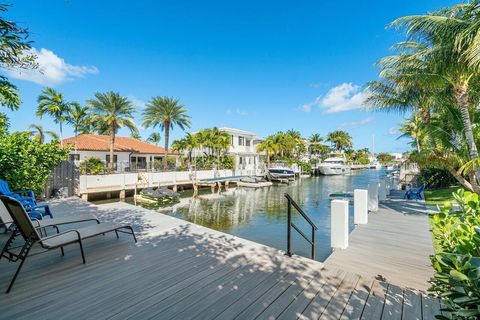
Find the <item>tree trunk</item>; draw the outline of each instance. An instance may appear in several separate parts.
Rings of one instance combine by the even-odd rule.
[[[419,152],[420,154],[421,150],[418,134],[417,133],[415,140],[416,140],[416,144],[417,152]]]
[[[451,168],[447,168],[447,169],[452,175],[462,186],[466,188],[472,192],[475,192],[473,187],[472,184],[468,181],[461,175],[455,170]]]
[[[170,125],[170,121],[169,123],[168,121],[164,123],[165,127],[165,141],[164,150],[165,148],[163,163],[164,170],[166,170],[168,165],[167,157],[168,157],[169,136]]]
[[[63,134],[62,121],[59,122],[60,130],[60,142],[62,148],[63,146]]]
[[[110,157],[108,166],[110,170],[113,170],[114,166],[114,147],[116,134],[115,131],[115,125],[112,125],[111,127],[110,140],[110,146],[109,157]]]
[[[466,83],[455,88],[455,98],[459,106],[464,127],[465,136],[470,156],[470,160],[474,160],[478,159],[478,153],[473,133],[471,121],[469,113],[469,103],[468,86]],[[476,178],[477,182],[480,176],[480,170],[478,167],[475,171]]]

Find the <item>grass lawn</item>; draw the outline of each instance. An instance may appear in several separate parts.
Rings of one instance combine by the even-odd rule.
[[[452,195],[452,192],[456,192],[460,187],[448,187],[450,188],[434,189],[426,189],[424,192],[425,197],[425,201],[427,205],[442,205],[447,201],[451,202],[455,201]]]

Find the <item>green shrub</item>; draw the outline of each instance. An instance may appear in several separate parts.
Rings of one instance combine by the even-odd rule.
[[[103,163],[101,159],[95,157],[91,157],[81,162],[79,166],[80,168],[80,173],[83,175],[96,175],[103,174],[107,173],[108,170],[104,163]]]
[[[450,205],[446,205],[432,216],[432,232],[437,253],[431,257],[432,263],[435,270],[435,274],[431,281],[432,285],[430,290],[438,294],[445,300],[447,308],[454,319],[475,319],[480,318],[480,205],[479,195],[459,189],[454,195],[460,209],[455,209]]]
[[[62,160],[66,160],[69,150],[61,147],[55,142],[41,144],[37,139],[24,132],[14,132],[10,134],[5,132],[0,137],[0,179],[6,180],[12,190],[33,190],[37,195],[43,192],[49,176],[52,171]]]
[[[421,183],[426,183],[429,188],[433,188],[435,189],[440,188],[444,188],[459,184],[457,181],[447,170],[441,168],[423,167],[420,172],[418,178]]]

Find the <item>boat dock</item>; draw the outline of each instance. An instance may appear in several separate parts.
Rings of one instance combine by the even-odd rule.
[[[140,242],[136,246],[130,237],[121,235],[119,240],[111,234],[86,240],[85,247],[87,263],[82,265],[78,246],[67,246],[64,258],[58,250],[34,256],[27,260],[11,293],[2,295],[0,302],[0,319],[165,319],[384,319],[388,318],[407,319],[434,319],[434,314],[440,314],[440,302],[416,290],[410,290],[381,279],[363,275],[331,265],[296,256],[290,258],[279,250],[206,228],[153,211],[120,202],[97,206],[75,198],[51,202],[51,207],[56,217],[92,212],[103,221],[114,221],[134,224]],[[16,268],[15,264],[0,259],[0,287],[5,289]],[[0,242],[5,242],[7,235],[1,234]]]
[[[427,209],[423,201],[413,201],[403,200],[404,191],[392,191],[388,201],[380,202],[378,213],[369,212],[367,225],[357,225],[350,235],[349,246],[346,250],[336,250],[325,262],[326,266],[341,268],[347,271],[359,273],[368,277],[377,277],[398,285],[424,290],[428,289],[429,285],[428,281],[433,275],[433,269],[429,258],[434,252],[433,242],[428,219]]]

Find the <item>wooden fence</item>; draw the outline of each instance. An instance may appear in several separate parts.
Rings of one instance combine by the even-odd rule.
[[[79,194],[79,172],[78,168],[73,162],[67,161],[62,161],[52,172],[49,177],[49,179],[45,187],[45,197],[49,198],[56,195],[59,191],[63,191],[61,193],[67,196],[73,196]]]

